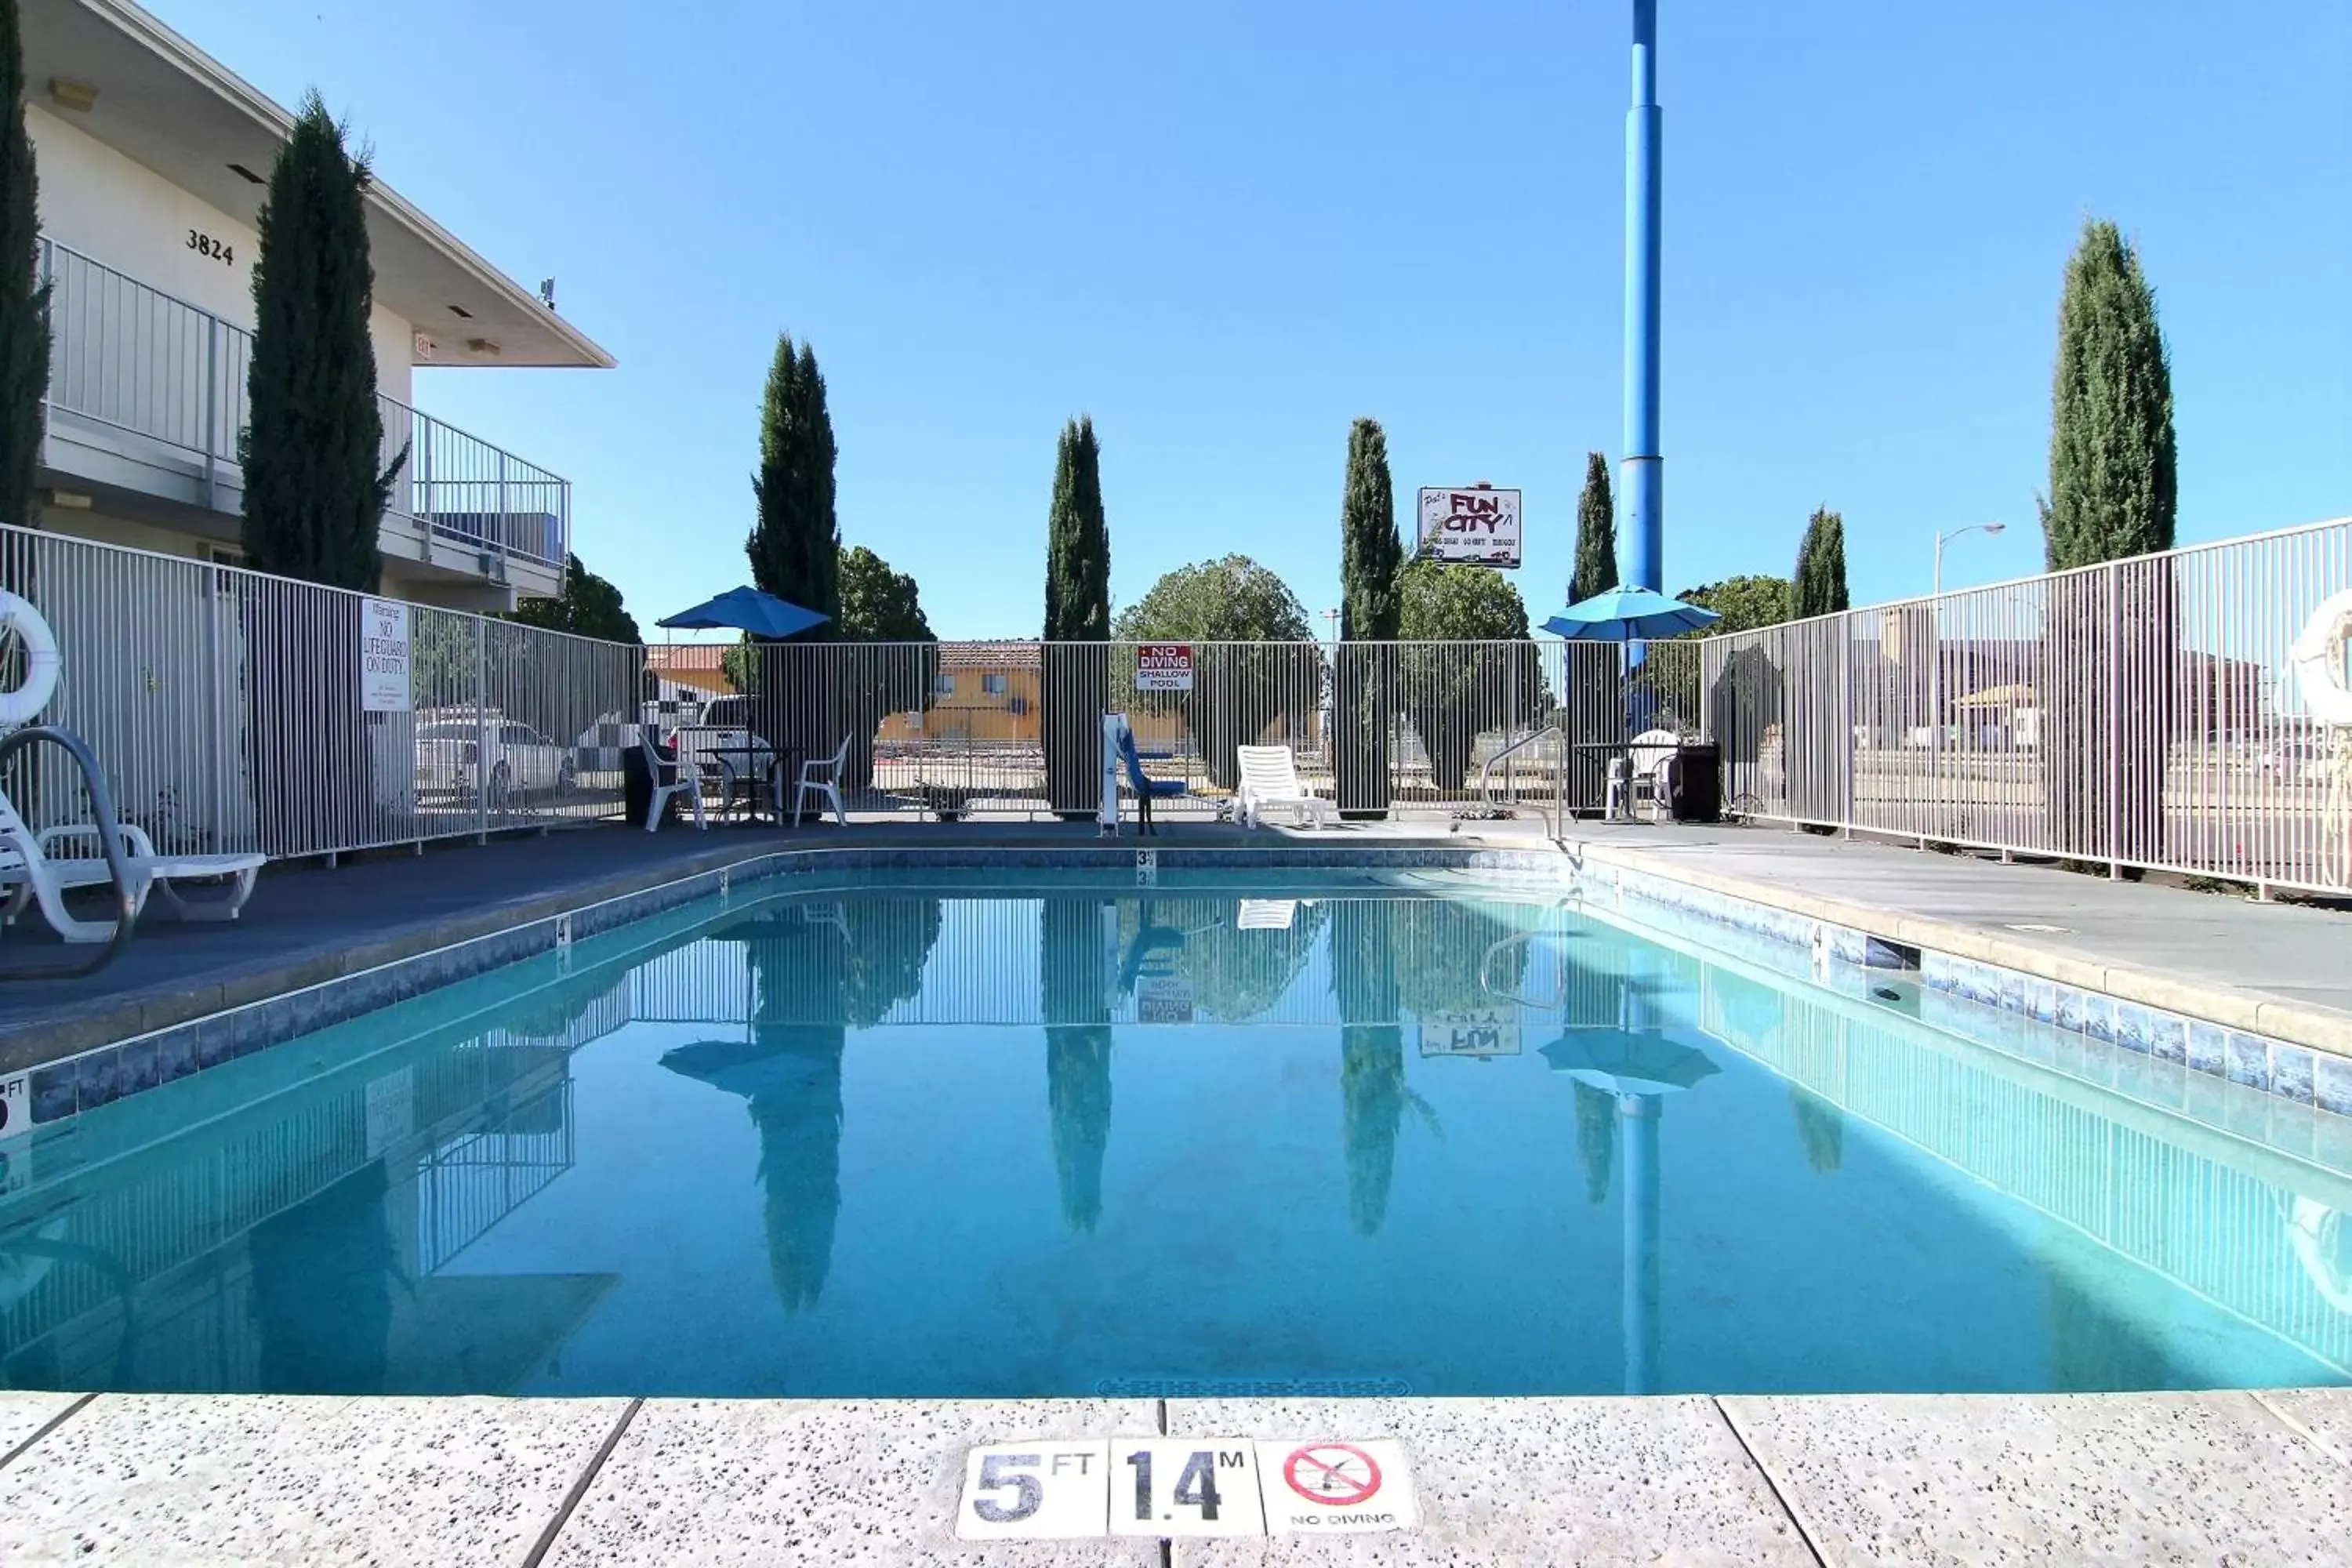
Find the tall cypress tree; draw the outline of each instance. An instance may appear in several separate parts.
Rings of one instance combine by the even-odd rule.
[[[2174,544],[2177,508],[2177,451],[2168,352],[2158,321],[2154,295],[2136,250],[2111,221],[2088,222],[2064,275],[2053,383],[2049,498],[2041,506],[2048,566],[2054,572],[2168,550]],[[2156,562],[2116,566],[2110,574],[2060,577],[2050,587],[2041,659],[2042,758],[2050,841],[2056,847],[2110,863],[2162,858],[2168,718],[2179,640],[2170,567]]]
[[[1402,569],[1404,555],[1396,526],[1392,484],[1383,429],[1375,419],[1357,418],[1349,431],[1341,515],[1342,647],[1335,651],[1333,758],[1337,803],[1343,813],[1375,815],[1386,811],[1390,791],[1388,697],[1394,677],[1393,650],[1379,645],[1392,643],[1399,634],[1402,611]]]
[[[16,0],[0,0],[0,103],[5,103],[5,120],[0,120],[0,522],[34,527],[42,428],[41,403],[47,385],[50,348],[47,284],[37,282],[37,185],[34,154],[23,121],[24,83]],[[0,585],[14,585],[20,574],[0,568]]]
[[[2177,510],[2177,457],[2168,355],[2158,321],[2155,300],[2137,252],[2111,221],[2088,222],[2067,269],[2059,318],[2059,342],[2053,388],[2049,497],[2041,509],[2049,569],[2054,571],[2173,548]]]
[[[371,175],[366,157],[348,152],[343,133],[315,90],[307,96],[288,141],[277,157],[257,224],[260,241],[252,274],[256,317],[248,372],[248,425],[239,439],[244,484],[243,545],[254,566],[267,572],[348,589],[374,591],[381,574],[378,529],[405,452],[381,469],[384,437],[369,322],[373,275],[364,207]]]
[[[1840,612],[1849,608],[1842,513],[1820,507],[1811,515],[1801,542],[1792,583],[1791,618],[1798,619]]]
[[[758,516],[745,546],[756,586],[764,592],[835,619],[840,613],[839,535],[835,509],[835,471],[837,451],[826,402],[826,387],[812,345],[795,344],[788,332],[779,336],[762,395],[759,438],[760,465],[752,479]],[[809,635],[817,641],[835,636],[832,619]]]
[[[1100,486],[1098,443],[1089,416],[1066,423],[1059,438],[1049,521],[1044,638],[1048,641],[1102,641],[1110,636],[1108,574],[1109,544]]]
[[[1042,719],[1049,804],[1059,813],[1076,816],[1097,806],[1100,718],[1109,702],[1108,653],[1101,644],[1111,636],[1108,580],[1109,542],[1100,485],[1099,446],[1089,416],[1067,422],[1059,437],[1049,513],[1042,675]]]
[[[1578,603],[1619,584],[1613,505],[1608,461],[1601,452],[1589,452],[1586,479],[1578,504],[1574,571],[1570,591],[1570,603]]]

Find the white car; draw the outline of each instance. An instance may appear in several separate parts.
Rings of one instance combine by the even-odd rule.
[[[491,719],[478,725],[471,721],[426,722],[416,731],[416,777],[418,789],[473,795],[485,786],[493,802],[528,792],[572,793],[577,778],[574,752],[513,721]],[[488,756],[487,781],[481,770],[482,753]]]

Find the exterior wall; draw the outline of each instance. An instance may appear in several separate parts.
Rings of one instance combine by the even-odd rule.
[[[210,547],[235,548],[217,541],[209,541],[192,534],[110,515],[99,510],[48,506],[42,511],[41,528],[58,534],[188,558],[207,559]]]
[[[250,265],[259,247],[257,232],[73,126],[68,120],[28,102],[24,109],[26,129],[36,149],[41,227],[52,237],[108,267],[249,331],[254,323]],[[413,326],[378,305],[370,319],[382,392],[412,404]],[[227,264],[187,247],[190,230],[215,237],[234,249],[234,262]]]

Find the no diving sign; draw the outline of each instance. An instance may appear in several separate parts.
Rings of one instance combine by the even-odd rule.
[[[1257,1442],[1268,1529],[1274,1534],[1368,1532],[1408,1528],[1418,1522],[1402,1444],[1392,1439],[1351,1441]]]

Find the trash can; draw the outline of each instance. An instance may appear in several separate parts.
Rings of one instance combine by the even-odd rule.
[[[1722,799],[1720,747],[1713,742],[1684,742],[1677,745],[1666,773],[1666,811],[1672,820],[1678,823],[1715,823],[1721,819]]]

